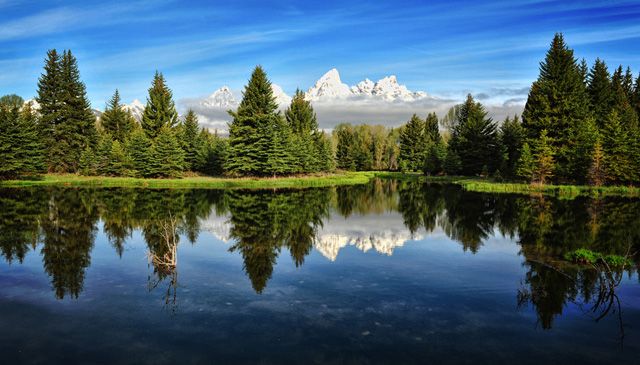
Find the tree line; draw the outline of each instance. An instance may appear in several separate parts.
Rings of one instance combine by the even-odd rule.
[[[402,127],[389,129],[383,126],[340,124],[328,135],[319,129],[316,115],[310,103],[298,89],[284,113],[279,110],[266,72],[259,66],[253,70],[237,110],[230,111],[229,138],[222,138],[200,127],[195,113],[189,110],[183,119],[177,114],[171,91],[161,73],[155,74],[141,121],[137,121],[123,106],[117,89],[102,115],[96,119],[90,107],[75,58],[70,51],[49,50],[38,86],[37,107],[12,94],[0,99],[0,179],[45,172],[93,175],[149,177],[178,177],[189,171],[209,175],[252,176],[271,176],[332,171],[335,167],[345,170],[421,171],[429,175],[491,176],[498,180],[590,184],[637,184],[640,180],[640,76],[634,80],[630,68],[617,67],[611,75],[604,60],[597,59],[590,69],[584,60],[579,62],[560,34],[556,34],[540,67],[539,78],[532,84],[522,116],[509,117],[499,123],[490,118],[485,107],[470,95],[440,118],[433,112],[423,119],[415,115]]]
[[[475,176],[493,176],[499,180],[503,179],[542,183],[547,182],[589,184],[597,186],[608,184],[637,184],[640,180],[640,131],[638,120],[640,113],[640,76],[634,80],[630,68],[618,67],[611,75],[604,60],[597,59],[590,70],[584,60],[579,62],[564,41],[562,34],[556,34],[546,55],[540,66],[540,75],[531,87],[521,120],[518,116],[507,117],[500,125],[488,117],[486,109],[469,94],[464,104],[454,106],[439,122],[436,114],[431,114],[424,120],[414,115],[401,130],[399,137],[399,166],[400,170],[417,171],[422,170],[426,175],[441,174]],[[445,129],[446,139],[439,133],[438,122]]]

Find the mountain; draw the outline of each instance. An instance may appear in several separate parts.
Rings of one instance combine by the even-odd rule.
[[[206,98],[202,100],[200,104],[205,107],[225,109],[232,108],[237,106],[237,102],[234,96],[229,87],[225,85],[210,95]]]
[[[122,108],[126,111],[130,112],[137,121],[141,121],[144,113],[145,106],[140,100],[136,99],[135,99],[131,102],[133,103],[123,105]]]
[[[428,97],[424,91],[412,92],[404,85],[399,84],[395,75],[386,76],[375,83],[367,78],[355,85],[350,87],[343,83],[340,78],[339,72],[334,68],[327,72],[317,81],[315,85],[308,90],[306,94],[307,99],[313,101],[323,101],[337,99],[346,99],[350,98],[367,99],[379,99],[384,101],[397,102],[395,101],[409,102]]]
[[[334,68],[323,75],[306,93],[306,97],[308,100],[315,101],[323,99],[328,99],[345,98],[354,95],[348,85],[342,83],[338,70]]]

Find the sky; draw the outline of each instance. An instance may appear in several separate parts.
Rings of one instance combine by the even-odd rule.
[[[577,56],[591,63],[599,56],[611,67],[628,64],[636,76],[640,70],[640,1],[451,1],[443,2],[411,1],[129,1],[24,1],[0,0],[0,94],[16,93],[27,99],[35,97],[38,78],[48,49],[70,49],[76,55],[92,106],[100,110],[117,87],[127,103],[136,98],[144,101],[155,69],[163,72],[181,108],[186,100],[203,97],[224,85],[241,91],[255,65],[263,65],[272,81],[291,94],[298,88],[307,89],[330,68],[338,68],[344,83],[352,85],[366,78],[374,80],[393,74],[412,91],[421,90],[446,100],[461,100],[467,92],[496,108],[523,105],[530,83],[537,77],[538,67],[555,32],[562,32]]]

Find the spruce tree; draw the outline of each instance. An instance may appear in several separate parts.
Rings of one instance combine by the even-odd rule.
[[[534,171],[534,178],[539,184],[544,184],[553,176],[555,168],[554,150],[552,146],[551,138],[547,136],[547,131],[543,130],[537,143],[534,155],[535,166]]]
[[[181,139],[181,144],[184,151],[185,159],[185,170],[195,170],[198,162],[198,154],[202,147],[203,142],[200,137],[200,133],[197,116],[193,110],[189,110],[183,123],[181,132],[179,135]]]
[[[109,171],[112,176],[132,176],[131,163],[126,153],[124,146],[118,140],[114,140],[111,146],[111,149],[109,155]]]
[[[0,179],[7,178],[14,178],[20,175],[39,173],[45,171],[44,156],[44,149],[41,142],[35,114],[30,103],[24,104],[23,99],[16,95],[8,95],[0,98]]]
[[[521,178],[528,182],[532,182],[534,177],[535,161],[531,150],[529,144],[525,142],[522,148],[516,169],[516,175]]]
[[[523,114],[523,126],[527,132],[527,136],[530,141],[534,141],[541,137],[542,130],[547,130],[549,138],[553,143],[552,147],[557,163],[556,174],[560,180],[571,180],[573,173],[568,162],[572,146],[571,135],[579,122],[584,120],[589,114],[589,99],[584,80],[584,71],[577,63],[572,50],[567,47],[561,34],[556,34],[553,40],[544,60],[540,65],[540,73],[538,78],[532,85]]]
[[[91,109],[86,93],[85,85],[81,81],[76,59],[68,49],[59,60],[59,109],[49,108],[53,115],[45,115],[49,111],[41,110],[44,121],[55,121],[52,126],[48,158],[49,171],[60,172],[74,172],[78,171],[80,155],[87,148],[93,148],[97,142],[96,118]],[[50,66],[48,61],[45,69]],[[42,94],[48,94],[44,90]]]
[[[638,117],[632,105],[632,98],[630,98],[630,90],[627,90],[628,87],[625,83],[622,66],[619,66],[616,70],[612,78],[613,98],[613,109],[615,109],[619,116],[624,127],[630,130],[638,128]]]
[[[105,132],[111,135],[113,139],[122,143],[127,139],[136,126],[136,122],[130,112],[126,111],[123,107],[118,90],[116,89],[112,97],[107,104],[104,112],[100,117],[101,126]]]
[[[476,175],[481,173],[485,164],[489,172],[493,172],[498,166],[499,161],[496,157],[499,151],[498,146],[497,126],[491,118],[487,118],[487,112],[481,104],[475,101],[469,93],[465,102],[460,109],[459,118],[454,127],[451,139],[449,143],[449,149],[455,152],[455,155],[459,157],[461,165],[461,173],[465,175]]]
[[[352,152],[355,146],[355,140],[352,125],[342,124],[337,126],[334,131],[337,140],[336,149],[336,163],[338,168],[352,171],[356,170],[356,163]]]
[[[435,112],[433,112],[428,114],[425,120],[425,125],[424,132],[425,138],[427,143],[432,143],[436,144],[440,142],[442,138],[439,131],[439,123],[438,118]]]
[[[100,137],[98,145],[96,146],[95,159],[95,167],[97,174],[107,176],[112,176],[113,174],[111,170],[111,153],[113,141],[112,137],[108,134],[102,133]]]
[[[597,124],[599,128],[602,128],[610,113],[613,102],[613,91],[611,77],[604,61],[597,58],[589,74],[589,83],[587,88],[591,101],[591,108]]]
[[[149,155],[150,162],[149,175],[156,177],[165,177],[176,178],[182,176],[184,165],[184,153],[173,131],[168,125],[164,125],[160,130],[156,138],[153,142]]]
[[[299,172],[306,172],[321,171],[319,166],[321,158],[317,143],[315,143],[315,135],[319,133],[316,115],[309,101],[305,99],[305,95],[302,91],[298,89],[293,97],[290,105],[287,109],[284,114],[286,120],[292,133],[292,138],[293,142],[296,147],[293,152]]]
[[[61,58],[55,49],[47,51],[47,57],[45,61],[44,70],[43,74],[39,77],[37,95],[36,100],[40,106],[40,119],[39,121],[41,138],[46,149],[47,161],[55,142],[54,132],[58,125],[62,123],[63,94],[62,81]]]
[[[292,137],[290,129],[286,122],[281,118],[277,118],[275,123],[270,124],[271,131],[267,133],[271,140],[271,144],[268,151],[267,168],[266,172],[272,175],[272,176],[289,174],[295,172],[295,164],[296,162],[293,153]]]
[[[640,74],[639,74],[635,82],[632,99],[632,104],[637,115],[640,116]]]
[[[332,171],[335,167],[335,163],[333,153],[332,144],[330,139],[323,131],[319,131],[314,134],[314,139],[315,149],[317,152],[318,161],[317,159],[317,170],[324,172]]]
[[[608,181],[613,184],[623,184],[631,182],[634,174],[632,167],[632,151],[629,131],[625,127],[617,111],[613,110],[610,114],[605,128],[602,132],[602,143],[605,157],[604,160],[604,171]]]
[[[97,175],[97,159],[93,148],[87,147],[82,153],[80,157],[79,164],[79,174],[86,176],[92,176]]]
[[[147,177],[151,176],[152,170],[151,157],[150,153],[151,153],[152,142],[141,128],[136,128],[132,133],[126,144],[126,151],[131,163],[133,169],[132,174],[138,177]]]
[[[160,131],[163,127],[174,128],[178,123],[178,116],[173,99],[172,92],[166,84],[163,74],[156,71],[151,87],[148,91],[147,101],[141,121],[142,128],[150,139],[154,139],[159,135]]]
[[[282,117],[277,110],[278,106],[273,95],[271,84],[261,66],[257,66],[254,70],[243,94],[243,98],[235,112],[229,111],[233,119],[229,127],[229,152],[225,167],[226,172],[238,175],[269,175],[273,170],[269,163],[280,159],[271,157],[275,145],[273,138],[281,138],[276,131]]]
[[[598,139],[595,144],[591,157],[591,164],[588,176],[589,180],[589,184],[595,186],[599,186],[603,185],[606,181],[606,176],[605,172],[604,163],[605,157],[603,148],[601,143],[599,139]]]
[[[507,117],[500,127],[499,138],[500,146],[502,150],[503,160],[500,168],[502,176],[509,178],[516,176],[516,169],[520,154],[525,138],[525,132],[517,114],[513,118]]]
[[[414,113],[410,120],[405,125],[400,135],[400,155],[399,157],[401,166],[409,171],[417,171],[422,169],[426,144],[425,137],[425,122]]]

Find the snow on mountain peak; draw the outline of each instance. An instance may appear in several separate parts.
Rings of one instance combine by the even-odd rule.
[[[219,108],[226,108],[233,107],[237,104],[234,96],[229,87],[225,85],[220,88],[203,100],[201,104],[206,107]]]
[[[352,93],[348,85],[342,83],[338,70],[334,68],[327,72],[317,81],[313,87],[309,88],[306,94],[307,99],[312,100],[317,100],[323,98],[341,98],[350,96]]]
[[[275,84],[271,84],[272,91],[278,105],[281,106],[288,106],[291,102],[292,98],[284,92],[284,91],[279,85]]]
[[[124,104],[122,107],[123,110],[130,112],[133,117],[138,121],[142,120],[142,117],[144,113],[145,105],[140,100],[136,99],[135,99],[129,104]]]

